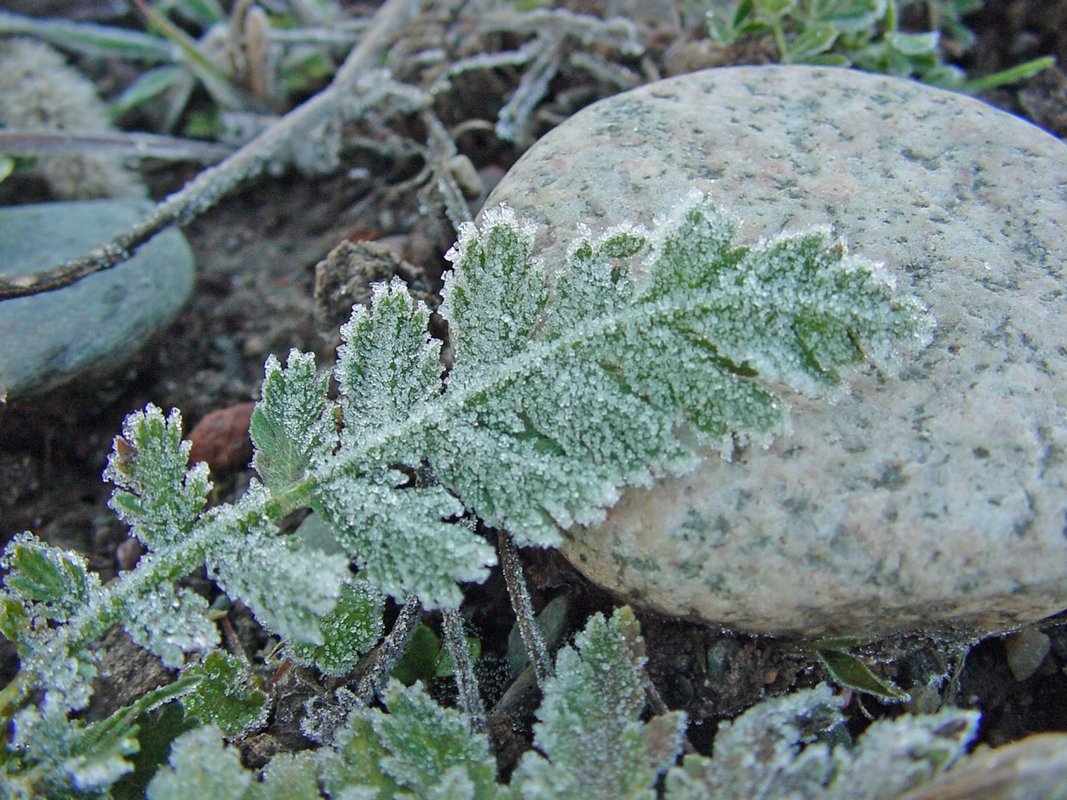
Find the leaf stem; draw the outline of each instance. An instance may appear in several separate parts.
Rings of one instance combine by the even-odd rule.
[[[467,644],[462,618],[458,609],[447,609],[442,612],[443,622],[442,629],[445,643],[451,656],[458,693],[459,704],[470,719],[472,733],[484,733],[487,729],[486,711],[481,697],[477,680]]]
[[[554,672],[546,643],[536,620],[528,587],[523,574],[521,561],[516,546],[504,530],[499,530],[498,535],[498,545],[500,561],[512,607],[515,613],[519,631],[532,663],[538,686],[543,689],[545,681],[552,676]]]

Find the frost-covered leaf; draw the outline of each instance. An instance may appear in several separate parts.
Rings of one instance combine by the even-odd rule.
[[[245,796],[245,800],[321,800],[322,795],[319,790],[320,760],[314,753],[304,751],[293,754],[285,753],[274,756],[264,772],[262,781],[252,784]]]
[[[320,619],[319,625],[324,641],[318,646],[301,643],[292,643],[287,646],[287,652],[297,663],[315,666],[326,675],[339,676],[351,671],[362,655],[371,649],[381,636],[384,628],[383,618],[385,599],[383,594],[362,579],[347,578],[342,585],[339,599],[336,607]]]
[[[475,378],[481,368],[495,366],[522,351],[533,334],[539,316],[548,296],[543,267],[531,263],[532,229],[520,224],[511,210],[502,208],[488,212],[480,230],[469,224],[462,226],[457,243],[446,256],[454,263],[454,270],[445,286],[440,312],[450,323],[450,338],[456,357],[449,384],[458,385]]]
[[[833,764],[829,748],[815,739],[841,723],[840,701],[824,683],[818,687],[771,699],[758,704],[733,721],[721,723],[714,742],[712,759],[691,755],[686,757],[682,767],[674,767],[668,773],[666,782],[668,799],[675,800],[703,797],[779,800],[783,798],[820,798],[822,790],[832,775]]]
[[[100,589],[100,579],[88,569],[85,559],[76,553],[47,545],[32,534],[27,532],[16,536],[6,546],[0,559],[0,567],[8,571],[4,579],[3,608],[3,623],[0,628],[6,637],[16,642],[20,630],[26,633],[33,619],[64,621],[96,599]]]
[[[682,766],[670,769],[666,782],[666,800],[692,800],[709,797],[752,800],[890,800],[933,779],[962,755],[977,732],[978,712],[949,708],[935,714],[880,720],[871,725],[852,748],[845,745],[832,746],[819,737],[842,723],[840,703],[825,685],[769,700],[756,705],[733,722],[721,725],[714,742],[712,758],[688,755]]]
[[[346,558],[307,547],[298,536],[278,536],[275,524],[264,516],[247,521],[245,537],[230,537],[213,542],[208,549],[207,558],[210,574],[230,597],[244,602],[264,627],[290,641],[320,645],[323,641],[318,620],[335,607],[343,580],[348,573]],[[264,489],[253,485],[242,501],[245,507],[255,508],[263,504]]]
[[[187,717],[215,725],[228,737],[235,737],[264,724],[269,710],[269,697],[265,692],[255,686],[248,671],[238,659],[226,652],[217,650],[211,653],[201,662],[183,670],[183,676],[200,679],[195,689],[183,697],[181,702]]]
[[[430,419],[429,459],[438,479],[489,524],[508,529],[522,545],[559,545],[559,527],[598,522],[625,484],[646,484],[665,473],[687,470],[698,463],[697,445],[728,448],[734,440],[764,439],[782,428],[782,403],[774,394],[779,386],[817,396],[840,387],[843,369],[867,357],[880,366],[893,366],[897,346],[909,349],[926,341],[930,326],[917,300],[894,294],[892,280],[875,264],[850,255],[821,228],[748,246],[733,245],[734,222],[695,196],[651,232],[622,228],[574,243],[563,265],[549,265],[555,290],[548,296],[546,267],[531,255],[532,235],[506,210],[487,213],[481,228],[466,225],[451,256],[456,268],[447,280],[441,312],[449,321],[456,362],[449,379],[444,420]],[[627,263],[640,252],[642,265]]]
[[[134,642],[156,655],[169,668],[180,668],[184,663],[186,654],[206,651],[218,645],[219,637],[215,624],[207,617],[208,603],[204,598],[189,589],[181,588],[175,591],[170,587],[163,587],[158,590],[145,592],[129,609],[129,615],[123,620],[123,626]]]
[[[917,716],[905,715],[896,719],[883,719],[872,724],[860,738],[854,750],[835,749],[836,770],[827,800],[890,800],[926,783],[947,769],[967,752],[968,747],[977,734],[979,712],[952,708],[947,708],[935,714]],[[870,776],[878,776],[874,783]]]
[[[173,544],[189,532],[205,505],[211,486],[206,465],[201,463],[188,469],[188,458],[191,444],[181,439],[182,422],[180,412],[174,409],[166,419],[156,406],[149,404],[144,411],[131,414],[125,419],[122,436],[116,438],[103,477],[116,485],[109,504],[121,519],[129,524],[133,533],[149,547],[158,548]]]
[[[576,638],[576,649],[567,647],[557,656],[556,675],[544,685],[544,699],[538,713],[534,744],[542,754],[531,752],[524,755],[510,783],[514,795],[529,800],[582,797],[591,800],[622,800],[626,798],[654,798],[656,777],[671,765],[680,750],[686,715],[674,711],[642,724],[639,717],[646,703],[642,677],[645,660],[643,640],[639,636],[638,624],[629,608],[621,608],[607,621],[600,613],[591,618],[585,629]]]
[[[331,525],[337,539],[359,564],[361,577],[398,601],[411,594],[417,594],[426,608],[457,608],[462,598],[457,582],[483,581],[495,559],[493,548],[460,522],[448,521],[464,512],[462,504],[439,486],[406,486],[408,477],[393,469],[355,477],[343,476],[320,487],[317,493],[317,512]]]
[[[339,387],[345,424],[342,436],[343,443],[352,444],[385,427],[403,422],[441,392],[440,341],[430,338],[427,329],[429,311],[423,303],[412,298],[400,278],[395,277],[390,284],[377,284],[373,290],[370,310],[356,305],[349,322],[341,328],[342,343],[335,372]]]
[[[213,726],[204,726],[183,734],[173,743],[168,764],[161,767],[148,785],[146,800],[242,800],[253,778],[252,773],[242,767],[238,751],[224,744],[221,731]]]
[[[250,430],[254,448],[253,465],[267,486],[274,491],[281,491],[303,479],[314,462],[333,450],[336,437],[332,407],[327,398],[328,376],[317,377],[314,356],[291,350],[284,370],[273,355],[266,361],[261,397],[252,414]]]
[[[439,706],[417,684],[408,688],[393,680],[383,695],[389,714],[376,709],[366,709],[353,714],[346,729],[340,734],[337,752],[328,762],[325,784],[332,797],[350,787],[375,788],[379,794],[367,793],[368,797],[386,798],[399,797],[451,797],[485,800],[499,796],[495,780],[496,764],[485,735],[471,732],[467,718],[461,712]],[[442,781],[460,794],[442,794]]]

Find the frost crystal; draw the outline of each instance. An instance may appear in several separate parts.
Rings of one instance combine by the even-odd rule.
[[[211,487],[206,464],[198,464],[191,468],[187,467],[191,444],[181,439],[181,413],[174,409],[166,419],[156,406],[149,404],[144,411],[129,415],[124,424],[122,437],[117,437],[103,477],[116,485],[109,504],[119,517],[130,525],[134,534],[151,548],[175,543],[190,530],[204,507]]]
[[[819,737],[843,722],[839,701],[825,684],[760,703],[731,723],[723,723],[715,739],[713,757],[687,756],[683,766],[671,768],[666,780],[667,800],[694,800],[711,796],[728,800],[889,800],[929,781],[961,757],[977,731],[978,713],[951,708],[930,716],[910,716],[875,722],[860,738],[855,748],[832,747]]]
[[[842,369],[867,357],[883,367],[893,364],[896,346],[925,343],[930,326],[917,300],[894,294],[892,284],[876,265],[851,256],[822,229],[778,238],[750,247],[732,244],[734,222],[695,196],[652,232],[624,227],[572,244],[566,263],[549,267],[556,282],[550,295],[544,266],[532,255],[532,236],[507,209],[487,213],[480,229],[468,225],[450,255],[456,267],[447,280],[441,312],[449,322],[456,360],[446,394],[449,416],[430,437],[430,461],[438,478],[489,524],[507,528],[521,545],[558,545],[560,527],[597,522],[625,484],[644,484],[665,473],[690,469],[699,459],[695,445],[720,446],[725,437],[764,437],[782,428],[782,405],[772,392],[777,384],[814,395],[839,387]],[[641,254],[642,264],[633,268],[628,261]]]
[[[545,757],[531,751],[522,758],[511,782],[518,797],[534,800],[545,798],[654,798],[656,776],[672,764],[680,748],[686,715],[674,711],[643,723],[638,719],[646,703],[643,683],[644,647],[635,618],[629,608],[621,608],[608,620],[596,614],[576,640],[575,649],[565,648],[557,657],[557,674],[544,686],[544,698],[535,728],[535,744]]]
[[[160,658],[164,665],[171,668],[182,667],[185,653],[206,651],[216,646],[219,640],[218,632],[214,624],[207,616],[208,604],[205,599],[188,589],[179,589],[176,593],[168,587],[142,595],[130,610],[130,615],[123,623],[124,627],[134,641]]]

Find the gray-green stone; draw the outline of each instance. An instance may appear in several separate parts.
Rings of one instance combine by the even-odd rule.
[[[169,323],[190,295],[195,275],[194,257],[182,233],[173,229],[156,236],[130,260],[114,268],[93,275],[60,290],[0,303],[0,390],[6,390],[9,401],[46,392],[78,376],[107,373],[127,362],[153,334]],[[11,276],[28,275],[88,251],[141,219],[152,206],[144,201],[111,199],[0,207],[0,272]]]
[[[845,70],[790,66],[708,70],[652,84],[592,105],[552,131],[520,160],[491,195],[487,207],[506,202],[538,227],[538,249],[551,267],[582,222],[596,230],[627,221],[649,224],[697,188],[740,219],[743,241],[828,223],[860,254],[886,263],[903,287],[926,302],[938,323],[933,343],[897,378],[888,379],[869,368],[854,375],[852,393],[836,404],[791,396],[793,432],[764,449],[745,448],[729,463],[710,453],[699,472],[626,493],[601,527],[568,531],[563,553],[590,578],[641,604],[737,629],[776,634],[873,636],[915,629],[994,630],[1033,621],[1067,606],[1067,204],[1067,146],[1039,129],[973,99],[902,80]]]

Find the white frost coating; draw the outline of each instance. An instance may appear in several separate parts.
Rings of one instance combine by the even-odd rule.
[[[815,687],[761,702],[731,722],[723,723],[716,736],[712,757],[687,756],[683,767],[673,767],[666,778],[667,800],[713,797],[723,800],[777,800],[809,798],[824,800],[890,800],[924,783],[949,767],[964,754],[977,732],[978,712],[949,708],[932,715],[909,715],[874,723],[852,748],[841,746],[833,747],[819,738],[843,722],[841,701],[825,683]]]
[[[189,589],[181,588],[175,592],[167,587],[141,595],[136,603],[130,604],[123,626],[134,642],[158,656],[165,666],[174,669],[183,666],[186,654],[208,651],[219,644],[219,637],[216,625],[207,617],[208,603],[204,598]]]

